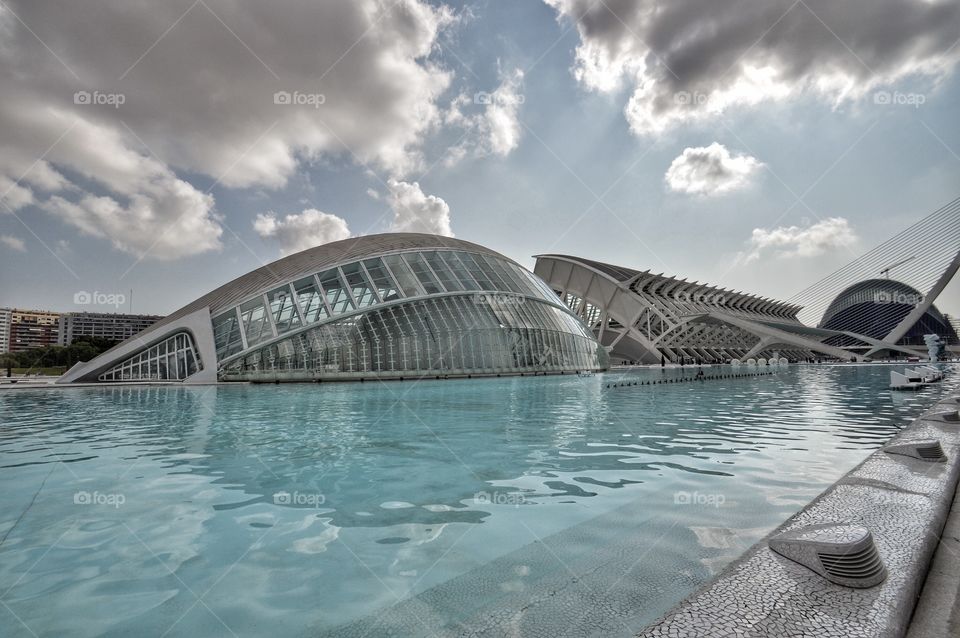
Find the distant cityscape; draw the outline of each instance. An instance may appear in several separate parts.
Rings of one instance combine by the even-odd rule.
[[[67,346],[82,338],[91,338],[117,342],[130,338],[160,320],[163,316],[119,313],[93,312],[60,312],[12,308],[0,308],[0,354],[18,353],[49,346]]]

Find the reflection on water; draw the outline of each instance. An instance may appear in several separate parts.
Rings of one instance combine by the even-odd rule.
[[[622,598],[628,620],[609,632],[627,634],[656,616],[825,488],[955,383],[953,377],[923,393],[896,394],[887,391],[887,367],[796,367],[774,376],[677,384],[605,388],[625,374],[408,383],[0,391],[0,538],[0,590],[9,610],[0,608],[1,635],[161,635],[201,635],[322,633],[361,625],[382,611],[437,600],[451,583],[494,579],[491,591],[452,608],[433,603],[429,627],[442,630],[523,601],[553,582],[620,564],[632,571],[603,594],[611,601]],[[538,547],[551,548],[541,561],[500,567]],[[628,541],[657,547],[655,551],[623,561]],[[656,593],[637,599],[638,588],[656,584]],[[626,373],[644,379],[678,371]]]

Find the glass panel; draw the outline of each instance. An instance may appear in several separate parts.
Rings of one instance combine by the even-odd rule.
[[[269,292],[267,296],[271,304],[271,311],[278,334],[280,334],[296,328],[300,326],[300,319],[295,307],[293,298],[288,285]]]
[[[480,287],[481,290],[496,290],[500,289],[489,277],[486,272],[485,263],[483,268],[478,264],[473,254],[467,253],[460,253],[459,255],[464,265]]]
[[[511,265],[519,277],[522,276],[535,290],[540,291],[538,295],[547,300],[553,302],[559,299],[558,295],[544,282],[534,274],[526,270]]]
[[[353,309],[353,303],[339,276],[338,269],[334,268],[324,272],[319,275],[320,282],[325,292],[327,301],[331,309],[333,315],[341,314]]]
[[[393,301],[402,297],[395,283],[380,258],[367,259],[363,262],[371,279],[383,302]]]
[[[389,268],[392,272],[405,297],[410,297],[422,295],[424,293],[416,277],[398,253],[393,255],[386,255],[382,257],[383,261]]]
[[[422,255],[418,253],[407,253],[403,256],[422,285],[427,294],[433,294],[445,292],[444,290],[430,270]]]
[[[454,274],[447,266],[436,251],[429,251],[422,254],[443,286],[450,292],[460,291],[464,289],[459,283],[458,279]]]
[[[242,348],[242,340],[235,310],[231,310],[214,318],[213,323],[213,329],[215,341],[216,353],[219,360],[240,351]]]
[[[458,256],[459,253],[444,251],[446,252],[439,253],[445,262],[456,277],[464,290],[479,290],[480,288],[476,281],[469,273]]]
[[[371,285],[368,281],[358,261],[357,263],[341,266],[341,270],[359,308],[364,307],[377,303],[378,301]]]
[[[262,299],[258,297],[245,303],[240,306],[241,319],[248,347],[272,337],[270,325]]]
[[[317,287],[315,279],[311,276],[298,281],[293,284],[304,318],[307,323],[312,323],[324,319],[328,316],[327,310],[320,292]]]
[[[527,298],[521,303],[476,303],[466,296],[411,301],[311,327],[308,331],[290,336],[253,352],[227,374],[248,372],[253,379],[260,371],[297,370],[313,375],[337,377],[349,372],[405,374],[409,376],[444,373],[550,371],[597,368],[605,366],[604,354],[577,320],[561,308]]]
[[[151,379],[166,380],[181,380],[203,368],[196,356],[192,340],[187,333],[178,333],[119,363],[99,376],[99,381],[127,380],[131,381]],[[190,365],[182,366],[177,362],[189,360]]]
[[[503,271],[504,277],[513,281],[516,286],[525,294],[541,297],[542,293],[540,289],[530,285],[528,278],[524,275],[521,268],[511,263],[501,260],[497,260],[497,264]]]
[[[492,282],[494,289],[502,291],[511,290],[503,280],[502,275],[486,260],[485,256],[475,254],[473,256],[481,270],[484,272],[488,280]]]

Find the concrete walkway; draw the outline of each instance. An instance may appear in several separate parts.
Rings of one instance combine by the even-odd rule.
[[[935,638],[960,637],[960,488],[955,493],[954,500],[918,602],[906,638]]]

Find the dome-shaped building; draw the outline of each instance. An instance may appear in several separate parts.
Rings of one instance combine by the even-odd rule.
[[[849,286],[837,295],[826,310],[818,327],[831,330],[852,332],[882,341],[923,299],[923,295],[911,286],[893,279],[869,279]],[[941,337],[945,343],[957,344],[957,336],[951,324],[934,305],[928,309],[897,343],[897,345],[924,347],[924,334],[935,334]],[[838,335],[826,340],[828,344],[843,347],[862,346],[863,342],[850,336]]]
[[[517,263],[483,246],[448,237],[411,233],[393,233],[352,238],[315,247],[281,259],[242,276],[200,298],[101,355],[68,371],[58,382],[130,382],[151,380],[201,382],[240,380],[255,381],[474,376],[536,372],[553,373],[606,369],[609,358],[592,334],[543,281]]]

